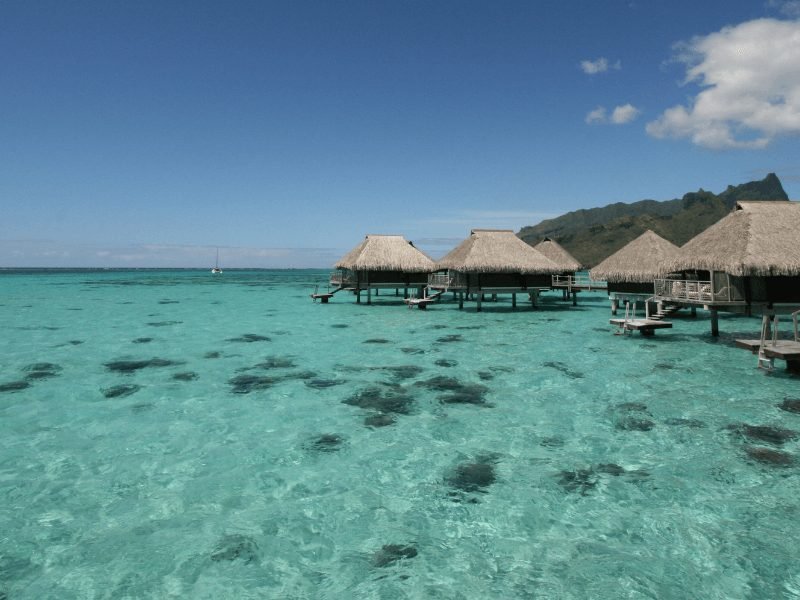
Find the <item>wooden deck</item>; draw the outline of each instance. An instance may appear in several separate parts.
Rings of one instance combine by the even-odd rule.
[[[771,359],[778,359],[786,361],[786,370],[791,373],[795,373],[800,374],[800,342],[791,340],[778,340],[774,343],[770,340],[765,342],[762,354]],[[761,339],[739,339],[735,341],[736,347],[748,350],[757,355],[761,344]]]
[[[648,319],[637,319],[611,318],[609,323],[617,326],[624,331],[638,331],[644,336],[653,336],[656,329],[661,329],[672,328],[672,322]]]

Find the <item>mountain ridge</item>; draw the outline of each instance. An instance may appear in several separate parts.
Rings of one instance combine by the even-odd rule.
[[[739,200],[763,201],[768,200],[789,201],[788,197],[776,173],[769,173],[764,179],[745,183],[736,186],[730,185],[722,192],[717,194],[701,189],[696,192],[687,193],[681,198],[663,201],[647,199],[631,203],[616,202],[602,207],[572,211],[561,216],[543,221],[536,225],[524,227],[516,234],[533,247],[545,237],[553,238],[582,264],[588,267],[594,266],[649,229],[678,246],[682,245],[730,212]]]

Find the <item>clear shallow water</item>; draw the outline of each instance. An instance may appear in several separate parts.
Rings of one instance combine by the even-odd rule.
[[[800,415],[778,408],[785,398],[800,398],[800,380],[779,372],[767,377],[755,368],[755,356],[731,347],[735,331],[750,336],[759,329],[755,319],[721,318],[721,339],[712,340],[707,319],[674,318],[675,328],[651,338],[612,336],[604,294],[583,294],[576,309],[550,293],[539,311],[488,302],[481,313],[449,303],[408,311],[400,298],[381,296],[369,307],[339,293],[329,305],[313,304],[308,295],[327,273],[309,271],[233,272],[144,271],[0,274],[0,360],[0,598],[800,598],[797,522],[800,515],[800,441],[784,430],[800,431]]]

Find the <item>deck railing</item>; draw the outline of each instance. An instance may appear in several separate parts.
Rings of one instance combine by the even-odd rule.
[[[729,299],[726,294],[722,294],[723,297],[715,297],[711,281],[693,280],[658,279],[654,281],[655,289],[655,296],[661,298],[667,298],[673,300],[688,302],[707,303],[717,300],[728,301]]]
[[[428,276],[428,287],[432,289],[443,290],[454,288],[461,288],[466,286],[466,278],[463,273],[455,272],[448,272],[444,273],[433,273]]]
[[[355,278],[352,273],[347,272],[339,270],[331,272],[330,277],[330,284],[334,286],[341,287],[345,287],[349,285],[353,285],[355,282]]]
[[[706,280],[656,279],[654,283],[655,296],[660,299],[702,304],[725,303],[732,304],[744,302],[735,289],[728,284],[719,289],[715,289],[712,281]]]
[[[592,279],[588,276],[582,275],[552,275],[552,287],[567,288],[579,287],[583,289],[587,289],[591,291],[593,289],[607,289],[607,282]]]

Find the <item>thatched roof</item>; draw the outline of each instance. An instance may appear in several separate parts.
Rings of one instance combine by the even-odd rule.
[[[519,238],[510,230],[492,230],[476,229],[471,231],[471,235],[435,264],[438,269],[449,269],[462,272],[485,273],[506,273],[543,274],[560,273],[563,269]]]
[[[784,201],[764,201],[750,202],[740,201],[731,213],[686,243],[675,258],[667,263],[667,268],[672,271],[695,270],[720,271],[736,276],[800,276],[800,203]]]
[[[576,271],[581,269],[581,264],[565,249],[554,240],[546,236],[541,242],[533,247],[552,261],[561,267],[563,271]]]
[[[382,235],[368,234],[363,241],[335,264],[335,268],[356,271],[398,271],[412,273],[428,273],[435,270],[434,261],[401,235]]]
[[[677,256],[679,251],[678,247],[648,229],[641,235],[610,256],[590,270],[590,278],[597,280],[605,280],[611,282],[650,282],[666,274],[665,264]]]

